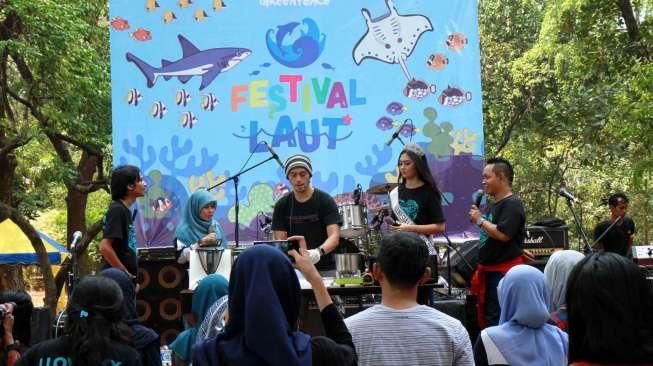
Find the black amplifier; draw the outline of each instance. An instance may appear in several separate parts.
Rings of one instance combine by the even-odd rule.
[[[632,251],[633,259],[636,264],[643,266],[653,266],[653,245],[647,245],[649,246],[643,245],[638,246],[632,245]]]
[[[176,258],[176,248],[173,246],[167,246],[165,247],[158,247],[140,248],[138,249],[139,257],[139,261],[160,261],[174,259]]]
[[[523,244],[523,248],[529,250],[535,257],[544,257],[549,256],[556,250],[565,249],[569,249],[568,236],[568,227],[566,226],[553,227],[541,226],[526,226]]]

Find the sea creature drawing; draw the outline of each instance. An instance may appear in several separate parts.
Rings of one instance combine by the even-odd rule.
[[[250,71],[249,76],[255,76],[259,74],[261,72],[258,70],[256,70],[251,72]]]
[[[199,90],[206,88],[220,73],[225,72],[233,68],[246,58],[252,53],[251,50],[244,48],[214,48],[201,51],[182,35],[178,35],[178,39],[180,43],[183,55],[180,59],[173,61],[162,59],[161,67],[152,66],[131,53],[127,51],[126,56],[127,61],[132,62],[136,65],[146,78],[148,87],[153,87],[158,77],[162,76],[166,81],[176,76],[180,82],[185,83],[189,81],[193,76],[201,76],[202,81]]]
[[[197,117],[191,112],[187,111],[188,112],[184,112],[180,120],[180,123],[182,127],[192,129],[198,121]]]
[[[264,67],[266,68],[271,66],[271,63],[267,62],[264,63],[259,65],[259,67]]]
[[[449,64],[449,60],[447,56],[443,53],[435,53],[430,55],[426,62],[427,67],[434,71],[438,71],[443,69]]]
[[[416,47],[418,40],[425,32],[433,30],[431,22],[425,15],[400,15],[397,10],[392,0],[386,0],[386,5],[388,9],[388,13],[373,19],[368,9],[364,8],[361,11],[367,25],[367,31],[356,44],[352,53],[354,61],[358,66],[365,58],[370,58],[387,63],[400,65],[408,81],[413,79],[407,67],[406,62]]]
[[[162,17],[165,24],[169,24],[170,23],[174,20],[177,19],[176,15],[170,10],[166,10],[168,11],[165,11]]]
[[[128,21],[120,17],[114,17],[110,22],[111,27],[115,30],[121,31],[129,28],[129,24]]]
[[[321,65],[324,69],[336,71],[335,67],[334,67],[328,63],[322,63]]]
[[[326,39],[326,35],[320,32],[318,25],[312,18],[303,18],[302,23],[296,22],[290,22],[279,26],[275,29],[268,29],[266,36],[266,45],[271,56],[278,62],[287,67],[296,68],[301,68],[310,65],[318,59],[324,49]],[[300,27],[299,36],[295,31],[296,27]]]
[[[143,42],[148,41],[152,39],[151,32],[143,28],[138,28],[135,32],[131,33],[131,35],[135,40]]]
[[[407,110],[407,107],[402,104],[403,103],[397,102],[390,102],[386,108],[386,112],[393,116],[396,116],[401,114]]]
[[[183,9],[183,8],[187,8],[191,4],[193,3],[192,0],[179,0],[179,7]]]
[[[216,96],[212,93],[207,93],[209,94],[203,94],[202,96],[201,105],[202,109],[203,109],[207,111],[213,111],[216,107],[218,105],[219,101]]]
[[[139,90],[134,88],[133,88],[129,90],[125,99],[125,100],[129,105],[138,106],[139,102],[143,98]]]
[[[145,6],[147,11],[150,12],[154,11],[159,5],[157,1],[155,0],[146,0],[146,2]]]
[[[383,116],[377,120],[376,125],[377,128],[383,131],[388,130],[393,128],[393,120],[386,116]]]
[[[459,88],[448,86],[440,95],[438,98],[438,102],[443,105],[449,107],[457,107],[466,102],[471,100],[472,96],[471,92],[465,92]]]
[[[175,101],[176,105],[183,106],[185,107],[189,103],[191,99],[191,95],[187,92],[187,90],[182,88],[182,89],[177,90],[175,96]]]
[[[403,92],[405,96],[414,99],[421,100],[426,97],[430,94],[434,94],[436,91],[436,86],[433,84],[429,85],[425,82],[421,80],[412,79],[406,85]]]
[[[150,115],[154,118],[162,119],[167,112],[168,110],[164,103],[160,101],[154,103],[151,109]]]
[[[205,10],[201,9],[197,9],[194,14],[194,18],[197,22],[201,22],[205,20],[208,16],[208,15]]]
[[[454,51],[459,52],[468,44],[468,40],[466,36],[464,34],[460,33],[451,33],[447,38],[445,42],[446,46],[451,50]]]
[[[214,0],[212,1],[213,5],[212,6],[214,11],[218,12],[222,10],[226,5],[224,1],[222,0]]]

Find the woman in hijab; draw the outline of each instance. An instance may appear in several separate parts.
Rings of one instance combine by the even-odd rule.
[[[568,338],[565,332],[546,322],[549,318],[548,303],[548,294],[543,273],[536,268],[526,265],[517,265],[509,270],[504,278],[500,281],[497,289],[501,312],[498,326],[489,327],[483,330],[474,347],[476,365],[536,365],[559,366],[567,365],[568,345]]]
[[[139,324],[136,306],[136,292],[134,283],[127,273],[116,268],[109,268],[100,273],[101,276],[111,279],[117,283],[122,290],[123,298],[121,309],[123,320],[131,329],[133,333],[130,339],[132,345],[140,354],[144,366],[160,366],[161,362],[159,344],[160,346],[160,337],[154,330]]]
[[[220,244],[223,248],[227,246],[224,240],[224,231],[217,221],[213,219],[216,208],[216,201],[210,193],[203,188],[194,192],[190,197],[186,205],[181,223],[176,230],[176,246],[179,254],[178,263],[184,264],[189,262],[190,254],[190,250],[194,245],[199,246],[214,246]]]
[[[574,266],[584,258],[583,254],[577,251],[571,250],[557,251],[551,255],[544,269],[544,275],[550,294],[549,312],[551,313],[551,322],[566,332],[568,323],[567,322],[566,299],[565,295],[567,290],[567,280]]]
[[[296,268],[300,270],[313,289],[321,314],[327,337],[312,337],[298,330],[298,317],[300,309],[300,285],[296,274],[287,254],[274,247],[266,245],[257,245],[239,255],[232,269],[229,287],[229,318],[224,331],[214,338],[209,339],[194,347],[193,366],[218,365],[259,365],[282,366],[313,365],[356,365],[357,360],[351,336],[330,297],[319,273],[311,261],[304,242],[300,242],[301,254],[292,249],[289,253],[294,259]],[[288,240],[301,238],[296,236]]]
[[[170,347],[178,364],[182,362],[185,364],[189,364],[191,360],[191,350],[196,341],[199,326],[202,322],[208,310],[214,303],[227,294],[229,283],[223,276],[216,274],[212,274],[203,278],[199,283],[192,296],[192,318],[190,322],[193,325],[178,335],[175,340],[171,343]]]

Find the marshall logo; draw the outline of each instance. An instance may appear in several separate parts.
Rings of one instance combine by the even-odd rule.
[[[544,236],[540,236],[538,237],[528,237],[524,240],[524,244],[536,245],[540,245],[543,244],[544,240]]]
[[[525,236],[523,240],[523,248],[528,249],[536,256],[548,256],[554,251],[560,249],[568,249],[568,239],[567,234],[568,228],[565,226],[559,227],[527,226],[525,232]]]

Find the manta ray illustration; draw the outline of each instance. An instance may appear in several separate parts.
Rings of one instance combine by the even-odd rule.
[[[237,65],[251,54],[251,50],[243,48],[214,48],[201,51],[183,36],[178,34],[178,39],[180,43],[183,57],[176,61],[171,61],[162,59],[160,68],[155,67],[148,64],[131,53],[126,53],[126,57],[127,61],[132,62],[137,66],[146,78],[148,87],[153,87],[158,77],[161,76],[166,80],[176,77],[183,83],[187,82],[194,76],[201,76],[202,80],[199,90],[205,89],[220,73],[230,70]]]
[[[366,21],[367,31],[353,48],[353,58],[356,64],[360,65],[365,58],[372,58],[387,63],[400,65],[405,75],[409,81],[413,79],[406,66],[406,61],[413,51],[421,35],[426,32],[434,30],[428,18],[422,15],[399,15],[392,0],[385,0],[389,12],[377,18],[372,18],[368,9],[364,8],[361,11]]]

